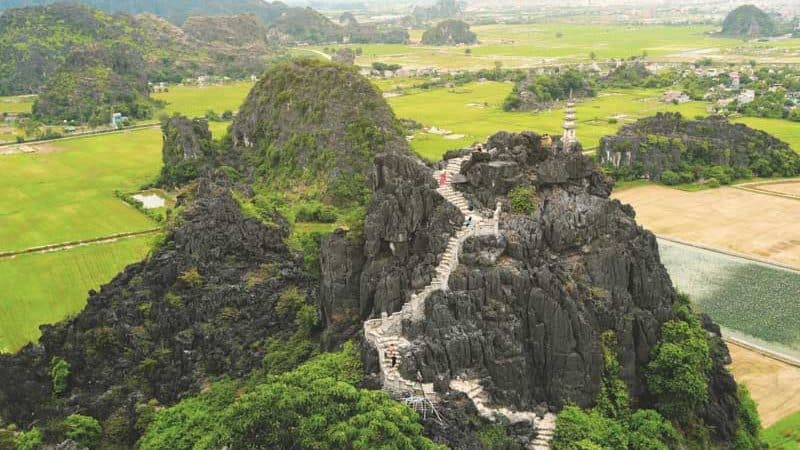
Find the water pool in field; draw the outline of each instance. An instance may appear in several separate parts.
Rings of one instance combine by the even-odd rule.
[[[165,199],[160,196],[156,194],[138,194],[133,196],[133,198],[141,202],[145,209],[152,209],[161,208],[165,206]]]
[[[761,342],[773,343],[782,350],[800,355],[800,272],[666,240],[658,239],[662,262],[667,269],[677,289],[690,295],[694,303],[723,327],[744,338],[751,336]]]

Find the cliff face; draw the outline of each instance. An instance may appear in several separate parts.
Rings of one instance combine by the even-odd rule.
[[[231,185],[223,178],[205,179],[181,198],[179,209],[183,210],[175,227],[147,260],[130,266],[99,292],[91,292],[86,308],[73,319],[42,328],[40,344],[28,346],[15,355],[0,355],[0,415],[9,422],[28,424],[32,417],[44,420],[78,411],[102,421],[112,416],[122,420],[130,434],[120,440],[132,444],[136,437],[137,405],[154,399],[163,404],[170,404],[187,395],[198,392],[207,378],[223,375],[242,377],[261,365],[267,338],[287,338],[295,329],[294,320],[274,309],[279,297],[287,288],[295,286],[309,299],[316,298],[317,284],[303,270],[302,259],[291,253],[282,242],[288,232],[278,216],[273,226],[266,226],[261,221],[243,216],[230,191]],[[53,394],[49,368],[53,357],[64,358],[70,366],[67,388],[60,396]]]
[[[559,142],[549,146],[535,133],[493,135],[483,147],[489,151],[454,153],[451,157],[468,157],[452,180],[476,215],[490,216],[495,204],[501,204],[498,234],[466,237],[447,285],[432,292],[423,303],[424,312],[420,318],[405,317],[396,337],[399,341],[399,373],[403,379],[431,383],[438,397],[449,398],[465,381],[481,391],[484,402],[518,411],[556,411],[569,402],[584,407],[593,407],[601,387],[604,366],[601,334],[613,330],[618,343],[617,354],[633,406],[653,407],[645,382],[645,369],[660,338],[661,325],[674,317],[676,293],[660,260],[655,236],[637,225],[632,208],[609,198],[613,182],[596,170],[594,162],[578,151],[563,151]],[[441,261],[442,250],[458,228],[463,216],[446,201],[438,203],[431,172],[423,171],[413,185],[436,201],[434,210],[419,207],[418,197],[403,195],[390,183],[379,185],[366,221],[369,231],[357,264],[348,265],[346,271],[323,270],[323,286],[337,280],[346,288],[353,312],[359,300],[361,317],[391,315],[430,281],[427,277]],[[724,368],[727,357],[717,328],[707,324],[719,353],[714,356],[714,368],[709,383],[711,401],[698,413],[716,429],[716,439],[729,442],[736,430],[736,384]],[[385,365],[370,344],[365,346],[365,365],[386,385]],[[523,186],[535,193],[532,213],[519,213],[515,191]],[[440,226],[399,227],[415,213]],[[343,256],[340,246],[323,246],[323,256],[330,261]],[[395,187],[412,180],[405,174],[405,181],[395,181]],[[341,244],[342,236],[328,242]],[[356,279],[361,279],[361,290],[356,289]]]

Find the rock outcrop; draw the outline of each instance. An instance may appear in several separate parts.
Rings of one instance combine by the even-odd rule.
[[[652,117],[645,118],[624,127],[615,135],[602,137],[598,153],[599,162],[607,167],[616,174],[660,180],[665,171],[686,174],[684,182],[694,181],[698,176],[703,176],[702,168],[717,166],[727,168],[729,177],[734,178],[757,176],[768,177],[777,175],[790,176],[800,173],[800,157],[784,142],[762,131],[753,129],[743,124],[733,124],[718,115],[698,120],[686,120],[678,113],[659,113]]]
[[[276,304],[282,292],[293,286],[310,301],[316,298],[317,284],[303,269],[302,258],[290,252],[283,242],[289,230],[280,217],[273,218],[274,225],[268,226],[256,219],[243,216],[230,190],[233,186],[223,177],[202,179],[179,200],[177,224],[147,260],[130,266],[99,292],[91,292],[85,309],[74,318],[51,326],[43,326],[40,344],[32,344],[13,355],[0,355],[0,417],[9,422],[27,424],[34,418],[44,421],[78,412],[94,417],[102,422],[110,417],[122,422],[129,432],[120,443],[132,445],[136,438],[137,406],[153,399],[162,404],[171,404],[187,395],[198,392],[208,379],[220,376],[243,377],[262,364],[267,338],[288,338],[296,329],[293,318],[275,310]],[[70,365],[65,392],[55,394],[49,372],[51,360],[56,357],[62,358]]]
[[[481,151],[470,152],[453,181],[475,213],[491,217],[491,206],[499,202],[502,206],[497,234],[469,236],[462,244],[456,264],[446,283],[426,296],[419,318],[412,314],[378,332],[365,349],[366,368],[383,373],[384,386],[396,378],[386,376],[387,364],[397,364],[396,370],[411,390],[432,398],[445,398],[453,390],[465,392],[485,415],[499,414],[511,422],[533,421],[531,448],[545,444],[549,438],[535,436],[538,426],[545,437],[552,434],[552,417],[546,414],[572,402],[583,407],[593,406],[600,390],[604,364],[600,336],[611,330],[618,340],[617,355],[622,367],[621,376],[635,405],[651,407],[644,374],[664,322],[674,319],[673,305],[677,297],[668,274],[660,261],[655,236],[636,225],[633,209],[609,198],[612,184],[578,148],[564,152],[558,140],[554,144],[533,133],[512,134],[500,133],[490,138]],[[717,357],[710,382],[711,400],[701,413],[706,423],[714,427],[718,439],[729,442],[736,427],[736,385],[724,369],[724,358]],[[416,300],[412,290],[362,291],[362,314],[368,311],[378,327]],[[390,255],[387,251],[376,253],[370,249],[397,249],[392,239],[401,233],[376,233],[366,247],[363,279],[371,286],[414,286],[414,282],[398,281],[395,269],[365,276],[369,267],[379,265]],[[520,186],[536,191],[533,213],[517,213],[508,197]],[[425,230],[402,229],[403,239],[413,241],[431,234]],[[397,198],[396,212],[408,209],[409,199]],[[395,345],[392,361],[388,363],[383,345]],[[378,356],[369,348],[378,345]],[[382,227],[389,230],[392,224],[383,222]],[[718,347],[725,345],[716,337]]]
[[[161,124],[163,141],[162,150],[163,165],[157,185],[171,187],[182,185],[196,178],[202,169],[213,163],[215,159],[213,139],[206,119],[190,119],[184,116],[173,116]]]

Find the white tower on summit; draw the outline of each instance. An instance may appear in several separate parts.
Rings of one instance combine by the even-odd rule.
[[[576,120],[575,108],[575,104],[572,99],[572,94],[570,94],[570,98],[566,106],[566,111],[563,129],[564,129],[562,138],[563,150],[567,151],[571,150],[577,142],[576,127],[575,118]]]

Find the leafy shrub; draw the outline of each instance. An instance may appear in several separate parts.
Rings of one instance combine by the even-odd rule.
[[[41,431],[37,427],[33,427],[32,429],[26,432],[23,432],[18,435],[15,440],[16,450],[36,450],[40,448],[43,442],[43,437]]]
[[[338,216],[336,210],[329,206],[318,203],[313,204],[306,204],[301,206],[296,212],[295,219],[298,222],[334,223],[338,220]]]
[[[195,288],[202,286],[204,281],[203,277],[198,272],[197,268],[192,268],[180,274],[179,278],[184,284],[190,287]]]
[[[552,444],[553,450],[575,450],[589,448],[584,445],[587,441],[602,448],[615,449],[628,449],[628,439],[627,434],[621,425],[614,420],[605,417],[596,410],[585,411],[575,406],[568,406],[561,411],[557,418],[555,431]]]
[[[52,382],[53,391],[56,396],[63,394],[67,388],[68,379],[70,372],[70,364],[63,358],[57,356],[52,358],[50,368],[50,375]]]
[[[660,342],[653,352],[653,356],[647,367],[646,379],[649,390],[656,398],[656,408],[666,417],[684,423],[692,420],[692,414],[696,407],[706,402],[708,398],[708,376],[712,363],[709,353],[709,346],[706,335],[698,320],[685,321],[681,320],[666,321],[662,326]]]
[[[720,181],[715,178],[711,178],[707,180],[705,184],[710,188],[716,188],[720,187]]]
[[[507,434],[506,429],[503,425],[495,423],[490,425],[484,425],[478,430],[476,434],[483,447],[488,450],[515,450],[523,448],[518,443]]]
[[[65,430],[65,434],[68,439],[72,439],[82,447],[94,448],[98,442],[101,435],[102,429],[99,423],[95,418],[78,414],[72,414],[65,419],[63,423]]]
[[[661,182],[666,185],[676,185],[681,183],[681,176],[673,171],[667,170],[661,174]]]
[[[306,300],[305,296],[301,294],[299,290],[295,285],[284,290],[280,295],[275,310],[280,314],[285,314],[289,312],[296,312],[305,304]]]
[[[508,195],[512,213],[519,214],[532,214],[536,209],[538,203],[538,199],[536,195],[536,189],[531,186],[520,186],[511,190]]]

